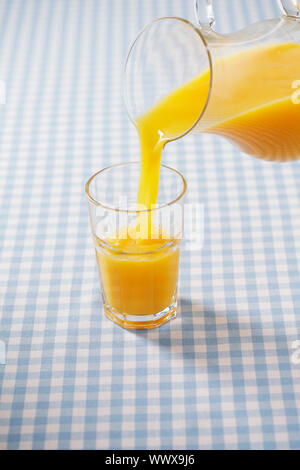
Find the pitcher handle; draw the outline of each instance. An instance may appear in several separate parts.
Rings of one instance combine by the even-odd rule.
[[[199,27],[212,28],[215,23],[215,18],[213,8],[212,0],[194,0],[194,7],[196,19]]]
[[[213,8],[213,0],[194,0],[194,7],[196,19],[199,27],[212,28],[215,23],[215,18]],[[277,0],[282,12],[287,16],[293,18],[300,19],[300,0]]]
[[[282,11],[286,16],[300,19],[300,0],[278,0],[279,5]]]

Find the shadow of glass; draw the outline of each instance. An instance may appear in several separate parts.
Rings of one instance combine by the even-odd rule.
[[[286,334],[284,323],[276,328],[263,320],[263,316],[255,315],[253,319],[250,315],[244,316],[237,309],[217,310],[211,306],[194,303],[188,298],[180,298],[179,311],[177,318],[156,329],[150,330],[133,330],[138,336],[144,336],[146,341],[157,343],[160,352],[170,359],[175,355],[181,358],[185,367],[200,369],[204,368],[208,373],[217,374],[221,372],[230,372],[237,375],[254,369],[258,367],[267,372],[267,364],[270,359],[272,363],[271,350],[275,354],[280,354],[280,362],[291,365],[291,345],[296,336],[289,338]],[[245,371],[243,360],[248,364]]]

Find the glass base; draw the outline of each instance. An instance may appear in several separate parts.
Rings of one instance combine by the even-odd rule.
[[[115,309],[104,303],[105,316],[115,323],[122,327],[126,329],[152,329],[162,325],[172,319],[176,318],[177,310],[177,301],[172,304],[160,312],[155,314],[143,315],[133,315],[119,312]]]

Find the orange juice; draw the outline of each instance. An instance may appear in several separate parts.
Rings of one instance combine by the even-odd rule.
[[[194,131],[217,134],[229,139],[243,151],[259,158],[282,161],[300,158],[300,106],[292,101],[293,90],[292,83],[300,79],[300,45],[293,43],[286,43],[254,48],[228,56],[216,59],[213,70],[213,82],[211,95],[206,110]],[[206,70],[200,75],[166,96],[151,109],[137,119],[137,129],[139,134],[142,160],[142,166],[138,201],[148,207],[155,203],[158,191],[160,162],[163,146],[169,141],[188,131],[196,121],[206,102],[210,79],[210,71]]]
[[[105,294],[105,303],[112,307],[116,312],[129,315],[154,315],[175,304],[176,299],[179,253],[179,240],[171,239],[153,239],[131,238],[129,234],[126,238],[117,238],[106,240],[109,246],[105,246],[101,241],[95,238],[96,253],[103,290]]]

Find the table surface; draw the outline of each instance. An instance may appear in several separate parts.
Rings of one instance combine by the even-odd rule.
[[[92,173],[110,163],[135,159],[138,154],[138,143],[135,131],[127,119],[122,102],[122,69],[129,46],[139,30],[153,18],[168,15],[193,19],[192,1],[180,0],[1,0],[0,5],[0,78],[6,87],[6,100],[0,107],[0,177],[1,241],[0,288],[1,318],[0,339],[6,346],[6,365],[0,365],[0,449],[139,448],[175,449],[300,448],[300,356],[297,349],[300,345],[300,283],[300,167],[299,163],[274,164],[260,161],[240,153],[224,140],[211,136],[188,136],[168,147],[163,160],[184,173],[189,185],[189,199],[204,206],[204,242],[201,251],[182,250],[180,282],[181,313],[175,321],[151,331],[124,331],[103,316],[96,265],[88,221],[83,184]],[[219,31],[233,31],[257,20],[279,15],[276,0],[227,1],[215,2]]]

